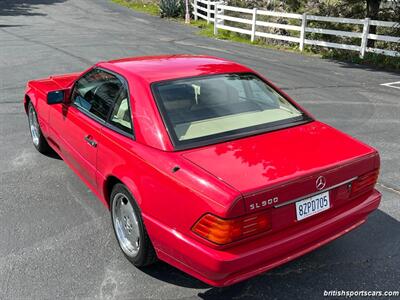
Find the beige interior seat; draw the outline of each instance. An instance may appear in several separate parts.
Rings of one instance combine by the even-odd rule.
[[[113,122],[121,124],[123,126],[131,129],[131,125],[130,121],[129,112],[128,99],[126,98],[124,98],[119,104],[118,108],[116,108],[117,110],[113,117]]]

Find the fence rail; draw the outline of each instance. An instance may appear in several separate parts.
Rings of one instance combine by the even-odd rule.
[[[281,40],[299,44],[300,51],[304,51],[304,45],[314,45],[329,48],[346,49],[344,50],[358,51],[362,58],[368,52],[400,57],[400,52],[387,49],[374,48],[368,47],[368,40],[372,40],[393,43],[400,43],[400,37],[370,33],[370,26],[374,26],[392,28],[399,25],[398,23],[385,21],[371,20],[369,18],[361,19],[342,18],[290,13],[262,10],[256,8],[252,9],[229,6],[221,2],[206,0],[193,0],[192,6],[195,19],[201,18],[207,20],[207,23],[214,22],[214,34],[218,34],[218,29],[222,29],[239,33],[249,35],[252,42],[258,37]],[[361,25],[362,31],[358,32],[321,28],[308,26],[308,21]],[[307,33],[311,33],[360,39],[359,45],[329,42],[321,40],[307,39]],[[286,24],[256,19],[260,16],[266,16],[300,20],[301,24],[297,25]],[[279,33],[270,33],[257,30],[261,28],[274,28],[292,31],[299,34],[295,36]],[[227,15],[226,12],[231,12],[240,13],[241,17]],[[237,27],[231,24],[232,22],[242,24],[250,28]],[[224,21],[230,21],[230,25],[226,25]]]

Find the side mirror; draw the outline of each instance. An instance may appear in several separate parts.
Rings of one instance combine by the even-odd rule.
[[[65,94],[63,90],[59,90],[57,91],[53,91],[48,93],[47,96],[47,103],[50,105],[54,104],[58,104],[64,102]]]

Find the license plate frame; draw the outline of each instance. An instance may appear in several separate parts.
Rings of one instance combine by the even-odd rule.
[[[295,202],[296,213],[296,217],[297,221],[300,221],[320,213],[327,210],[331,207],[329,191],[327,191]]]

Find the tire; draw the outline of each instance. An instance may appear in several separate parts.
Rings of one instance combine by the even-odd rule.
[[[140,210],[130,191],[122,184],[118,183],[113,187],[110,198],[111,215],[111,219],[115,235],[119,245],[126,258],[137,267],[143,267],[151,264],[157,261],[157,257],[154,248],[148,235],[144,224],[142,218]]]
[[[29,102],[28,105],[28,121],[32,142],[34,146],[40,153],[44,154],[49,153],[50,149],[50,147],[47,142],[41,131],[39,122],[38,122],[36,110],[31,102]]]

